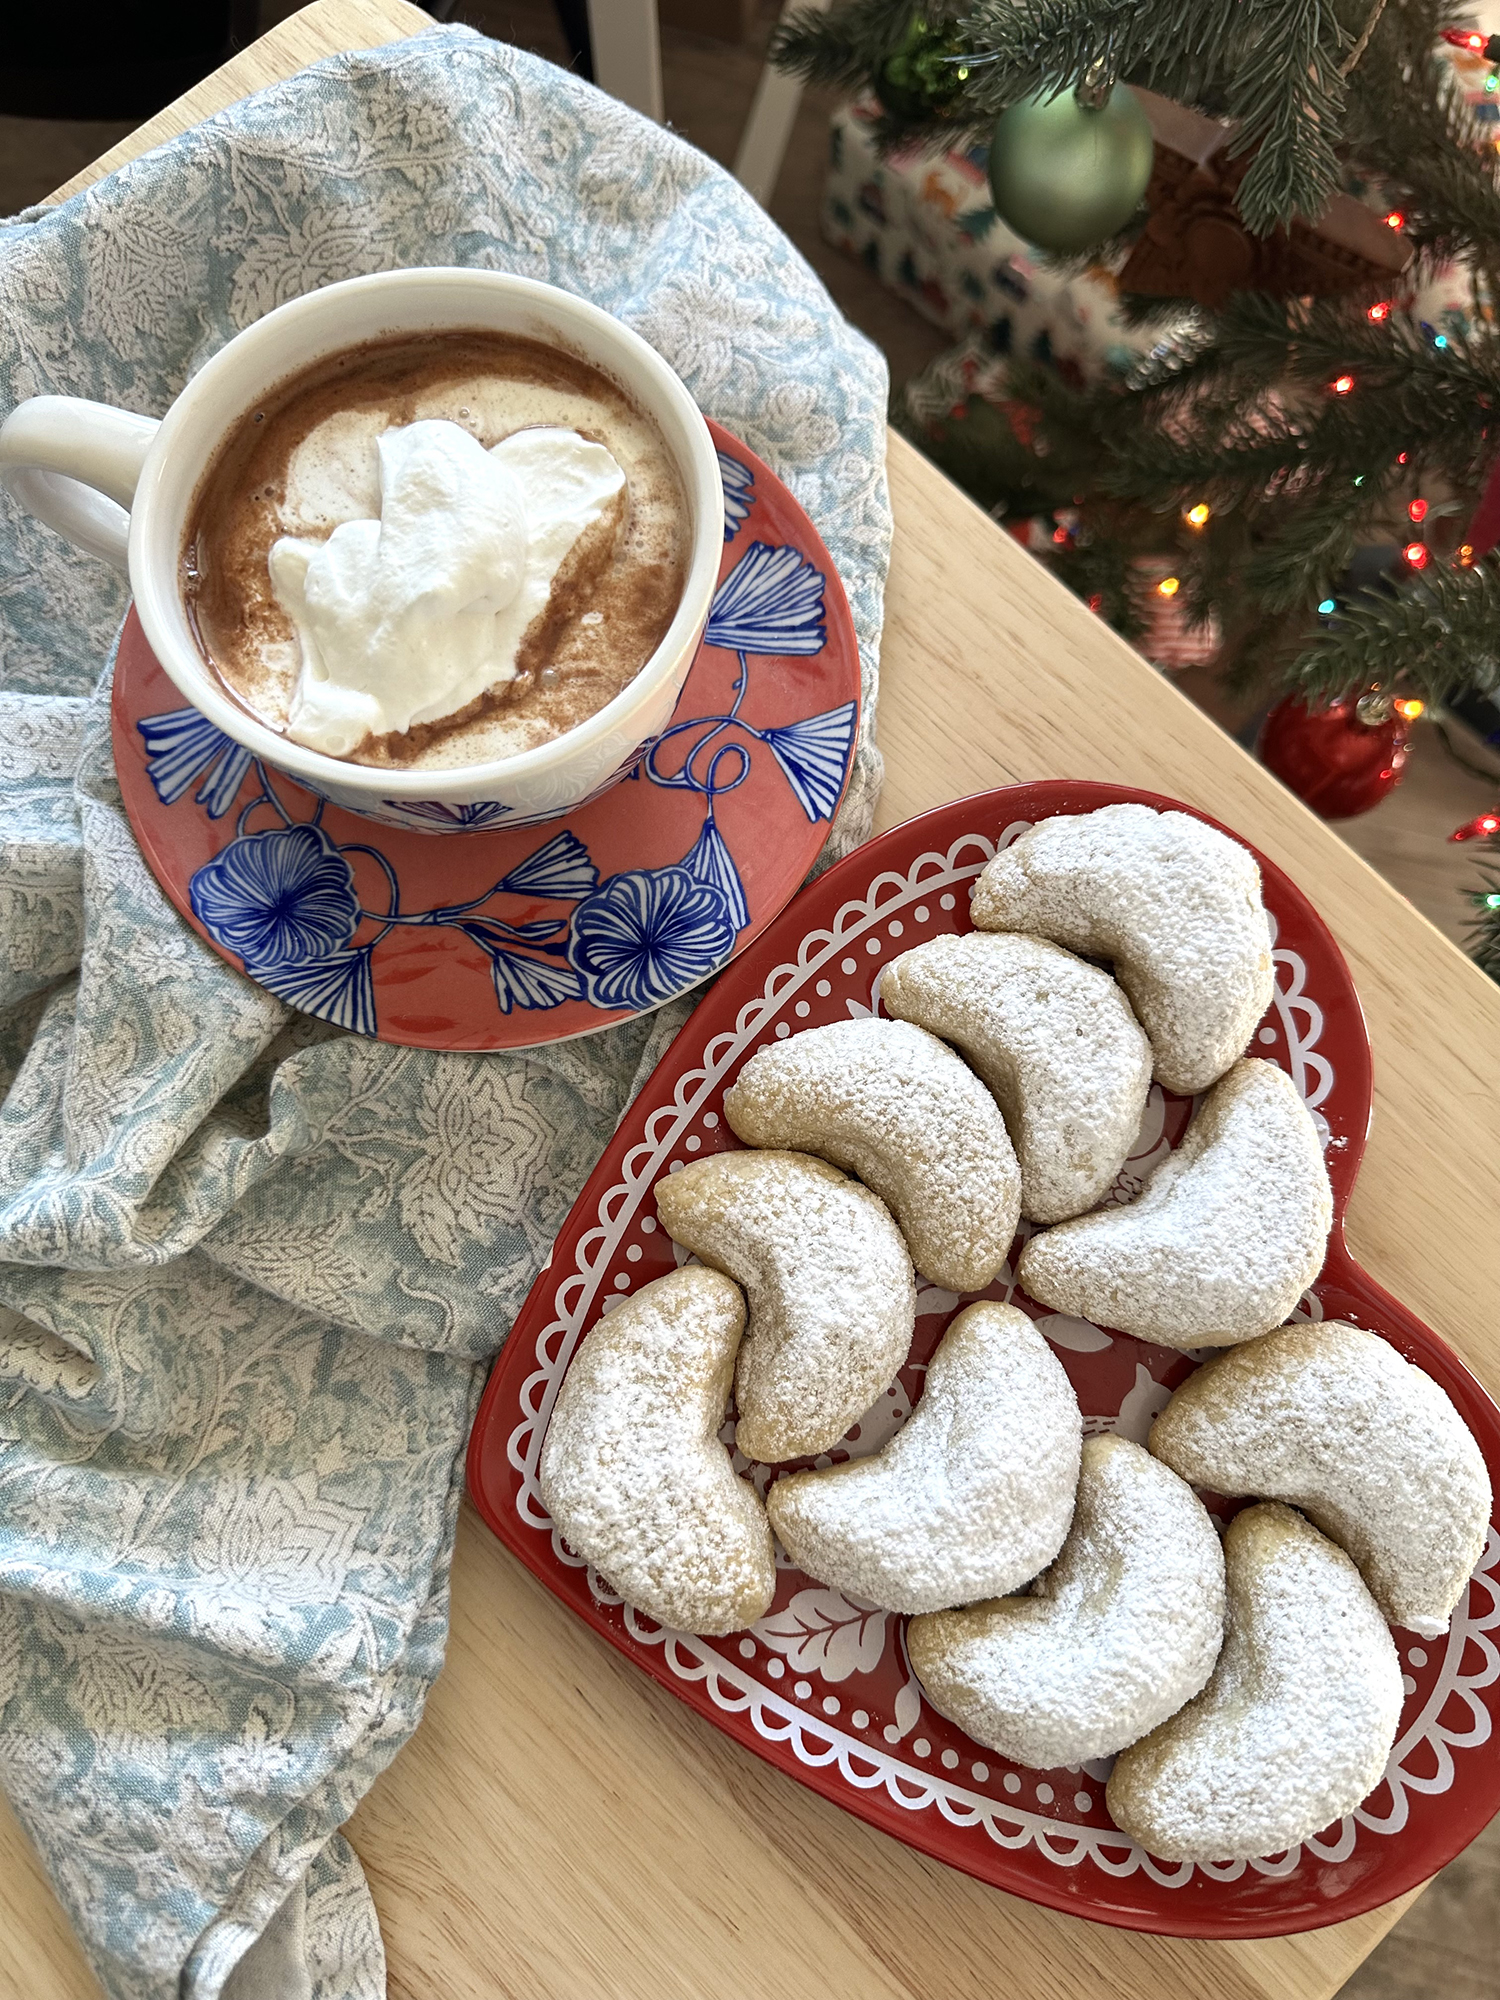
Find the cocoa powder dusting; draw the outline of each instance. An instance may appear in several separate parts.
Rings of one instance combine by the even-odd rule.
[[[438,416],[462,424],[486,446],[538,422],[571,428],[609,448],[626,474],[626,492],[617,508],[581,537],[556,575],[547,606],[523,637],[516,680],[498,684],[454,715],[359,744],[350,761],[388,768],[450,768],[503,756],[549,741],[596,713],[627,686],[661,642],[678,607],[685,579],[690,533],[681,481],[655,425],[603,373],[573,354],[528,340],[476,331],[384,339],[353,348],[288,381],[246,414],[226,440],[195,497],[180,569],[185,605],[200,648],[229,693],[262,722],[283,728],[300,667],[298,638],[271,590],[267,556],[284,533],[323,539],[342,521],[378,514],[375,440],[383,430]]]

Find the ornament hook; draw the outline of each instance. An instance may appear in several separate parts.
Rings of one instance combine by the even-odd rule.
[[[1100,111],[1110,98],[1116,82],[1114,65],[1107,55],[1099,55],[1087,66],[1075,89],[1075,98],[1082,109]]]

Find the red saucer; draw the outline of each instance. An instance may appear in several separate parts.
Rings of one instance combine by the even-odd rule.
[[[934,934],[968,929],[969,887],[991,855],[1039,818],[1131,799],[1162,808],[1177,802],[1120,787],[1058,780],[997,791],[949,804],[869,842],[809,886],[701,1002],[632,1106],[576,1203],[490,1377],[470,1442],[467,1481],[486,1522],[539,1578],[608,1642],[746,1748],[888,1833],[1012,1893],[1101,1923],[1178,1936],[1224,1938],[1278,1935],[1340,1922],[1400,1895],[1447,1863],[1500,1809],[1500,1539],[1494,1532],[1448,1635],[1436,1641],[1395,1633],[1408,1695],[1386,1778],[1353,1814],[1283,1856],[1204,1866],[1156,1861],[1115,1828],[1104,1804],[1105,1761],[1047,1773],[1022,1768],[977,1745],[928,1706],[906,1660],[903,1619],[855,1602],[784,1566],[771,1612],[749,1631],[714,1641],[665,1630],[622,1604],[554,1531],[535,1484],[539,1451],[559,1384],[582,1336],[615,1302],[674,1267],[673,1246],[655,1220],[654,1184],[690,1158],[737,1145],[721,1117],[724,1094],[753,1052],[800,1029],[874,1011],[881,966]],[[1249,1047],[1287,1069],[1324,1133],[1336,1215],[1325,1267],[1298,1314],[1350,1320],[1382,1335],[1441,1384],[1475,1434],[1500,1488],[1500,1412],[1447,1346],[1352,1262],[1341,1223],[1363,1150],[1371,1103],[1371,1056],[1358,999],[1342,956],[1309,901],[1277,867],[1258,856],[1275,933],[1276,994]],[[1186,1355],[1046,1311],[1015,1288],[1012,1262],[984,1296],[1011,1300],[1038,1320],[1077,1390],[1088,1432],[1114,1430],[1143,1441],[1152,1416],[1196,1364]],[[911,1410],[925,1363],[964,1299],[919,1280],[916,1337],[896,1383],[831,1456],[860,1456],[879,1448]],[[1110,1199],[1126,1199],[1185,1129],[1192,1106],[1153,1087],[1140,1137]],[[773,1472],[735,1459],[763,1490]],[[649,1792],[653,1773],[643,1766],[633,1781]]]
[[[133,610],[121,636],[113,688],[113,745],[125,807],[147,861],[174,905],[222,956],[299,1009],[388,1042],[447,1050],[513,1049],[588,1033],[656,1007],[720,969],[764,930],[814,865],[847,782],[859,723],[860,667],[852,620],[831,558],[801,507],[760,459],[710,421],[725,479],[725,551],[707,631],[670,725],[630,775],[593,800],[541,825],[497,826],[498,808],[404,807],[410,827],[377,822],[329,804],[244,751],[183,701],[152,655]]]

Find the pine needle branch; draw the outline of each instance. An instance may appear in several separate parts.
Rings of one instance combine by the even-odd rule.
[[[1335,699],[1393,679],[1417,689],[1429,703],[1445,701],[1466,688],[1485,693],[1500,687],[1500,557],[1490,557],[1463,571],[1437,567],[1390,596],[1367,593],[1329,620],[1327,632],[1298,656],[1288,676],[1289,684],[1316,699]]]
[[[1408,385],[1476,411],[1488,405],[1500,409],[1500,348],[1489,335],[1476,342],[1456,332],[1444,334],[1444,347],[1436,347],[1431,334],[1411,312],[1395,312],[1375,323],[1338,298],[1316,300],[1307,306],[1257,293],[1241,293],[1221,313],[1215,329],[1215,351],[1223,366],[1268,369],[1275,355],[1292,378],[1319,389],[1343,372],[1352,372],[1360,383],[1383,394]]]
[[[1303,307],[1248,293],[1232,300],[1217,322],[1215,342],[1175,379],[1130,398],[1138,422],[1130,446],[1136,455],[1121,489],[1142,494],[1150,476],[1173,484],[1219,476],[1221,497],[1252,497],[1256,478],[1298,491],[1329,478],[1359,479],[1372,506],[1384,491],[1406,488],[1422,473],[1440,473],[1459,493],[1478,490],[1500,429],[1500,346],[1484,327],[1472,336],[1446,333],[1442,349],[1414,317],[1398,313],[1377,324],[1334,299]],[[1346,374],[1353,379],[1349,394],[1335,394],[1331,385]]]
[[[1297,439],[1280,426],[1256,430],[1219,404],[1202,412],[1202,425],[1175,435],[1164,429],[1142,428],[1131,438],[1128,450],[1118,443],[1100,474],[1106,489],[1117,497],[1166,508],[1207,499],[1217,511],[1254,506],[1271,488],[1285,486],[1288,458],[1297,451]]]
[[[1243,34],[1239,61],[1230,74],[1227,105],[1241,128],[1230,150],[1238,155],[1259,147],[1235,199],[1249,230],[1263,234],[1297,214],[1315,220],[1339,185],[1339,164],[1335,146],[1341,132],[1346,91],[1339,64],[1345,47],[1341,24],[1326,0],[1265,0],[1246,11],[1257,19],[1259,34]]]
[[[1354,555],[1368,522],[1369,505],[1363,494],[1347,483],[1321,492],[1311,503],[1283,510],[1280,519],[1258,539],[1243,565],[1235,585],[1251,602],[1270,615],[1312,612],[1314,605],[1332,594]]]
[[[1346,135],[1353,152],[1390,186],[1399,190],[1406,221],[1403,232],[1428,262],[1468,255],[1480,266],[1493,293],[1500,263],[1500,189],[1495,152],[1482,142],[1472,112],[1450,67],[1434,52],[1439,30],[1467,11],[1440,0],[1403,0],[1389,9],[1364,61],[1350,80]]]
[[[1026,94],[1059,95],[1093,71],[1136,79],[1191,102],[1214,97],[1239,125],[1235,151],[1257,151],[1236,199],[1249,228],[1263,233],[1299,214],[1315,218],[1339,184],[1337,152],[1346,95],[1340,66],[1354,40],[1329,0],[1161,0],[1147,7],[1134,0],[980,0],[958,29],[972,53],[966,107],[994,115]]]
[[[847,0],[827,13],[808,7],[785,17],[774,30],[769,49],[769,60],[816,86],[853,90],[865,88],[884,62],[901,48],[918,13],[927,19],[949,10],[917,0]]]
[[[1480,885],[1468,894],[1475,914],[1466,936],[1466,945],[1475,962],[1493,979],[1500,981],[1500,842],[1486,841],[1481,857]]]

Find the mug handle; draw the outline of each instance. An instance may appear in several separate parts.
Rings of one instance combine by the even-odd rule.
[[[80,549],[124,571],[127,567],[129,509],[147,452],[159,428],[159,420],[79,398],[67,396],[39,396],[20,402],[0,427],[0,481],[20,505]]]

